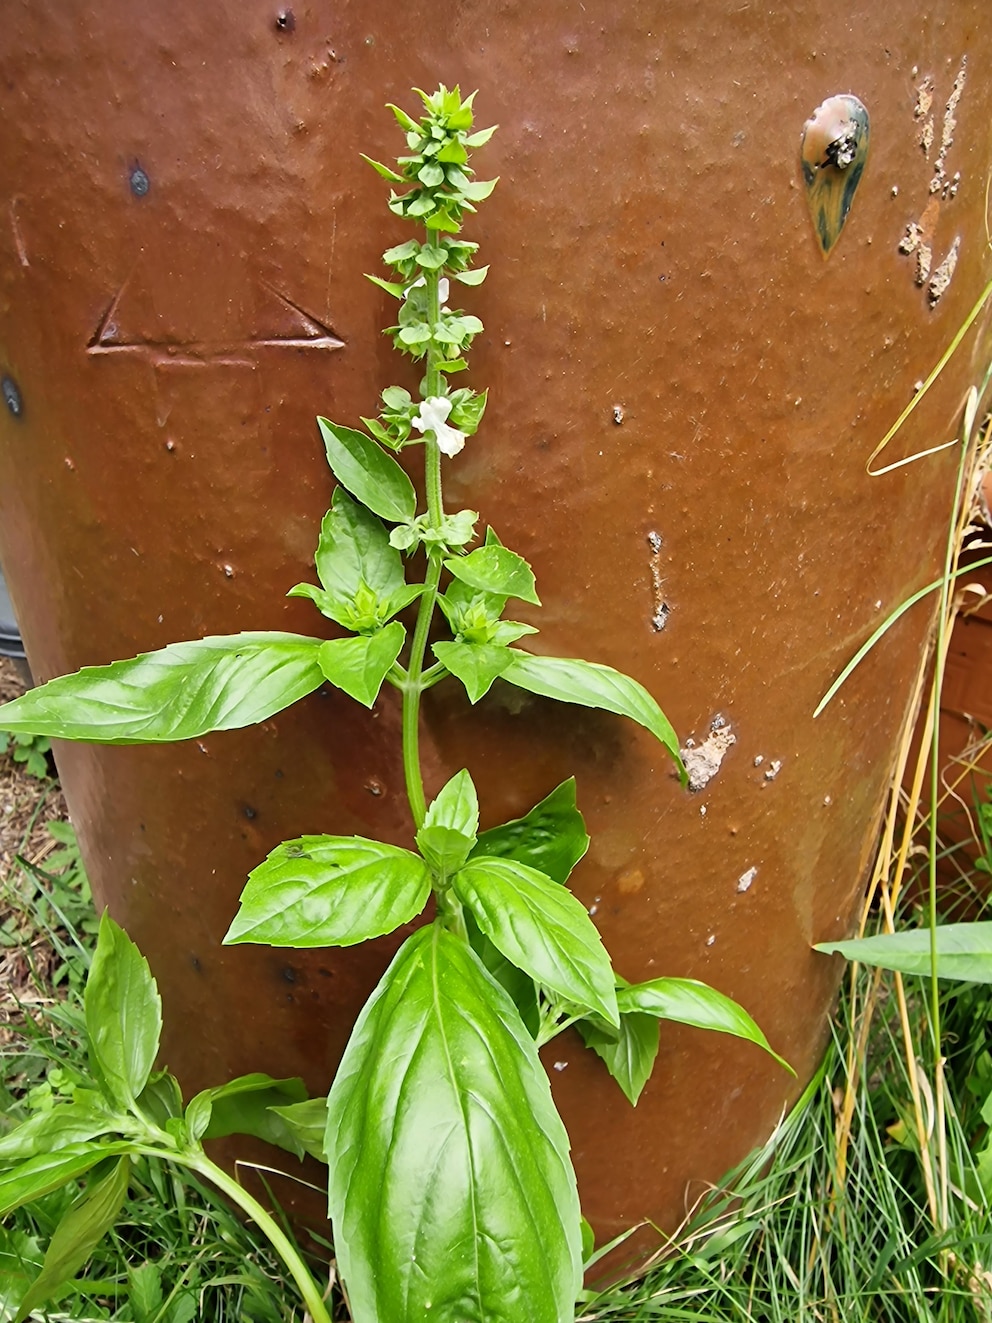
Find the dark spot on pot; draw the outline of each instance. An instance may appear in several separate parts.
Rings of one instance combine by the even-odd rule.
[[[290,984],[295,984],[298,977],[298,973],[292,966],[284,966],[280,972],[282,980]]]
[[[193,970],[198,973],[202,972],[202,964],[198,956],[194,954],[190,956],[190,965]]]
[[[7,408],[11,415],[16,418],[20,418],[23,413],[23,400],[18,386],[12,377],[5,375],[0,383],[0,390]]]
[[[276,769],[274,773],[275,779],[283,779],[284,774],[281,769]]]
[[[142,198],[147,195],[150,189],[150,179],[146,172],[139,166],[135,166],[132,170],[129,177],[129,184],[132,195],[138,198]]]
[[[290,33],[295,30],[296,22],[295,16],[292,10],[287,8],[279,11],[276,16],[275,21],[275,27],[278,32],[286,33]]]
[[[254,820],[257,816],[257,810],[251,806],[246,804],[242,809],[244,817],[249,820]]]
[[[318,967],[317,973],[321,976],[327,978],[333,977],[332,971],[324,967]]]

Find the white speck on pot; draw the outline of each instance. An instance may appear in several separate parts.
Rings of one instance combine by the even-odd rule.
[[[829,806],[832,802],[832,796],[828,794],[824,796],[823,802],[824,806]]]
[[[715,942],[716,938],[716,934],[712,934],[707,937],[706,942],[706,947],[711,947]]]
[[[755,767],[759,767],[764,761],[764,755],[760,754],[755,756],[753,764]]]
[[[553,1067],[556,1071],[561,1072],[567,1067],[568,1063],[567,1061],[557,1061],[553,1063]]]
[[[688,775],[688,789],[694,792],[703,789],[716,774],[731,746],[736,742],[736,738],[725,718],[719,715],[712,720],[710,732],[706,739],[697,747],[692,739],[687,739],[680,752]]]
[[[779,773],[782,767],[782,760],[773,760],[764,774],[766,780],[771,781],[775,779]]]
[[[705,804],[700,806],[700,816],[705,816],[707,812],[707,807]]]
[[[756,877],[758,870],[756,866],[752,866],[745,871],[739,878],[737,882],[736,889],[738,893],[744,893],[748,891]]]

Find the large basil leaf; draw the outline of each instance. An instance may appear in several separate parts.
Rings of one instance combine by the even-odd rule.
[[[285,1105],[270,1105],[270,1111],[282,1119],[297,1149],[325,1163],[324,1142],[327,1120],[327,1100],[323,1096]]]
[[[125,932],[104,912],[100,924],[97,944],[84,993],[84,1005],[90,1060],[94,1075],[108,1100],[127,1109],[141,1093],[149,1079],[158,1049],[162,1023],[161,999],[147,962]]]
[[[358,1020],[329,1095],[326,1146],[329,1169],[329,1199],[336,1252],[356,1323],[466,1323],[571,1323],[581,1279],[579,1209],[567,1138],[534,1046],[506,993],[489,977],[468,945],[434,924],[407,939]]]
[[[67,1145],[59,1151],[44,1153],[0,1174],[0,1218],[26,1203],[31,1202],[83,1175],[109,1156],[117,1156],[130,1150],[131,1144],[126,1141],[108,1143],[92,1142]]]
[[[471,703],[476,703],[487,693],[495,680],[506,670],[512,659],[512,653],[505,646],[457,641],[442,641],[432,645],[432,650],[438,659],[464,686]]]
[[[617,1000],[621,1013],[640,1012],[699,1028],[721,1032],[747,1040],[762,1048],[791,1073],[795,1073],[786,1061],[772,1050],[764,1034],[749,1014],[734,1000],[699,981],[679,978],[661,978],[617,988]]]
[[[512,661],[502,673],[503,679],[527,691],[561,701],[604,710],[628,717],[649,730],[668,750],[684,778],[677,737],[669,721],[648,691],[632,678],[607,666],[575,659],[565,659],[532,655],[516,649],[510,649]]]
[[[397,620],[372,634],[326,641],[318,650],[318,659],[322,672],[328,681],[370,709],[374,705],[386,675],[396,661],[403,646],[406,630]]]
[[[324,681],[316,656],[323,640],[276,632],[254,632],[172,644],[161,650],[104,666],[84,668],[78,672],[49,681],[0,708],[0,729],[101,743],[127,744],[182,740],[210,732],[258,724],[317,688]]]
[[[931,935],[928,927],[844,941],[819,943],[813,949],[826,954],[836,953],[864,964],[916,975],[929,976],[931,972]],[[976,983],[992,983],[992,922],[981,922],[939,925],[935,929],[937,960],[936,977]]]
[[[513,859],[474,857],[451,879],[456,894],[470,910],[479,928],[511,962],[565,1001],[602,1015],[610,1024],[619,1025],[614,972],[599,935],[583,905],[566,888],[539,871]]]
[[[360,432],[334,424],[324,418],[318,418],[318,424],[324,443],[329,465],[337,480],[367,508],[380,517],[394,523],[403,523],[414,519],[417,504],[415,491],[411,481],[399,464],[374,441]]]
[[[39,1307],[57,1295],[87,1261],[93,1250],[117,1219],[127,1194],[130,1169],[129,1157],[122,1155],[107,1174],[92,1182],[90,1186],[63,1216],[52,1237],[39,1274],[21,1301],[13,1323],[22,1323]]]
[[[540,600],[536,593],[534,574],[529,564],[517,554],[497,543],[488,543],[464,556],[447,558],[444,562],[445,567],[457,579],[471,587],[506,599],[511,597],[538,605]]]
[[[649,1014],[632,1013],[620,1015],[620,1032],[606,1031],[600,1026],[590,1021],[579,1021],[575,1026],[586,1045],[599,1056],[630,1102],[635,1105],[652,1071],[660,1043],[660,1028],[658,1019]]]
[[[562,783],[525,815],[482,833],[472,854],[515,859],[536,869],[562,884],[566,882],[574,866],[586,853],[589,843],[583,818],[576,805],[576,783],[574,777]]]
[[[421,852],[434,869],[446,875],[461,867],[475,843],[479,817],[477,792],[468,771],[463,769],[449,780],[427,810],[423,826],[416,833],[416,842]]]
[[[249,876],[239,910],[224,940],[226,945],[247,942],[292,947],[349,946],[385,934],[416,917],[426,904],[430,890],[430,873],[424,861],[410,851],[363,837],[305,836],[279,845]]]
[[[4,1135],[0,1142],[0,1165],[22,1160],[127,1128],[133,1119],[121,1116],[117,1111],[108,1110],[101,1096],[88,1091],[77,1091],[83,1094],[70,1103],[57,1105],[48,1111],[36,1113]]]

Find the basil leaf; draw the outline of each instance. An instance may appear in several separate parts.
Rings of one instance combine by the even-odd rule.
[[[606,1032],[591,1021],[578,1021],[575,1026],[586,1045],[599,1056],[630,1102],[635,1105],[652,1071],[660,1043],[660,1021],[647,1013],[621,1014],[619,1034]]]
[[[559,883],[564,884],[576,864],[586,853],[589,843],[583,818],[576,805],[576,784],[574,776],[562,783],[525,815],[482,833],[472,854],[514,859],[540,871]]]
[[[599,935],[584,907],[566,888],[539,871],[513,859],[475,856],[451,879],[456,894],[470,910],[480,929],[512,963],[564,1000],[602,1015],[610,1024],[619,1025],[614,973]]]
[[[281,1118],[299,1149],[323,1163],[327,1163],[324,1153],[324,1138],[327,1121],[327,1100],[322,1096],[284,1105],[270,1105],[269,1111]]]
[[[622,1013],[640,1012],[699,1028],[720,1032],[745,1039],[764,1049],[790,1073],[796,1074],[786,1061],[772,1050],[764,1034],[752,1018],[738,1003],[704,983],[695,980],[678,978],[661,978],[642,983],[617,988],[617,1002]]]
[[[581,1283],[580,1214],[566,1136],[535,1048],[506,994],[486,973],[469,946],[435,924],[406,940],[359,1018],[329,1095],[326,1145],[329,1167],[329,1201],[337,1257],[356,1322],[422,1323],[425,1318],[503,1323],[564,1323],[574,1317],[574,1302]]]
[[[0,1164],[20,1161],[70,1145],[84,1142],[102,1135],[128,1128],[131,1119],[108,1109],[99,1095],[91,1094],[84,1100],[78,1099],[64,1105],[57,1105],[49,1111],[35,1113],[0,1139]]]
[[[495,680],[506,670],[513,658],[509,649],[500,646],[449,641],[432,644],[432,650],[438,659],[464,686],[470,701],[474,704],[485,695]]]
[[[49,1152],[38,1156],[8,1171],[0,1173],[0,1218],[26,1203],[31,1202],[83,1175],[108,1156],[115,1156],[128,1151],[132,1145],[125,1141],[107,1144],[95,1142],[68,1145],[57,1152]]]
[[[507,598],[512,597],[538,605],[540,601],[536,593],[533,571],[523,558],[498,543],[491,543],[478,548],[462,557],[445,558],[444,565],[455,578],[477,589]]]
[[[131,1162],[122,1155],[108,1174],[94,1182],[63,1216],[54,1233],[42,1265],[41,1271],[21,1301],[13,1323],[22,1323],[39,1307],[56,1295],[88,1260],[93,1250],[117,1219],[127,1194]]]
[[[238,913],[223,941],[227,945],[248,942],[291,947],[349,946],[389,932],[420,914],[430,893],[430,874],[424,861],[408,850],[363,838],[313,835],[282,843],[250,874]]]
[[[148,1081],[158,1050],[162,1024],[161,999],[147,962],[127,935],[105,911],[101,919],[96,948],[84,991],[84,1009],[91,1068],[109,1102],[129,1109]]]
[[[322,435],[329,465],[336,478],[354,497],[375,514],[393,523],[400,523],[412,520],[416,513],[416,496],[412,482],[398,463],[370,438],[355,430],[335,425],[325,418],[317,418],[318,426]]]
[[[153,1074],[137,1099],[137,1104],[140,1111],[162,1129],[166,1129],[170,1120],[183,1117],[183,1103],[182,1094],[177,1081],[166,1069]]]
[[[537,989],[532,979],[508,960],[478,927],[470,911],[465,910],[464,915],[469,941],[473,949],[486,970],[507,992],[530,1035],[536,1039],[540,1029],[540,1009]]]
[[[846,941],[818,943],[813,949],[826,954],[838,954],[867,965],[929,977],[931,973],[931,935],[928,927]],[[937,925],[935,932],[937,955],[937,977],[975,983],[992,983],[992,922],[981,922]]]
[[[403,646],[406,630],[397,620],[372,634],[327,641],[319,648],[318,659],[324,677],[331,683],[370,709],[374,705],[386,675],[396,661]]]
[[[299,1078],[277,1080],[263,1073],[252,1073],[215,1088],[204,1090],[193,1098],[186,1110],[186,1123],[191,1139],[213,1139],[235,1134],[251,1135],[281,1147],[302,1158],[304,1151],[288,1124],[270,1110],[276,1104],[300,1103],[308,1097],[306,1087]]]
[[[575,659],[564,659],[532,655],[516,649],[510,649],[511,663],[503,673],[503,678],[516,686],[533,693],[561,701],[604,710],[628,717],[649,730],[665,747],[674,759],[684,782],[685,776],[679,752],[678,739],[670,723],[647,690],[632,678],[607,666]]]
[[[108,744],[129,744],[190,739],[211,731],[238,728],[263,721],[317,688],[324,681],[316,657],[322,640],[277,632],[257,632],[207,638],[169,645],[162,650],[54,679],[0,708],[0,729]]]

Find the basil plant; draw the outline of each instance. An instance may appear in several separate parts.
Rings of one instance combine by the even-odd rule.
[[[282,1098],[279,1125],[303,1127],[298,1139],[327,1162],[329,1208],[338,1267],[356,1323],[522,1323],[562,1323],[573,1318],[583,1270],[581,1217],[567,1137],[538,1050],[568,1026],[575,1026],[634,1104],[653,1067],[662,1018],[734,1034],[770,1050],[762,1032],[739,1006],[700,982],[666,977],[631,985],[616,973],[589,914],[567,885],[589,842],[569,779],[520,819],[481,832],[476,787],[462,769],[427,803],[418,747],[421,697],[434,684],[459,683],[475,705],[496,681],[560,702],[605,710],[640,724],[663,746],[684,781],[676,733],[652,696],[634,679],[597,662],[547,656],[520,645],[536,628],[505,617],[511,600],[539,606],[532,567],[471,510],[446,510],[441,475],[483,424],[488,394],[457,384],[482,321],[456,306],[458,293],[483,283],[489,268],[475,264],[478,245],[461,237],[463,221],[496,185],[476,179],[469,158],[495,130],[473,130],[473,99],[441,85],[415,117],[391,106],[407,145],[394,167],[369,162],[392,185],[388,209],[417,232],[382,255],[390,278],[370,277],[396,305],[389,334],[397,350],[421,366],[419,390],[393,385],[382,391],[380,411],[357,429],[320,417],[318,424],[336,487],[315,548],[316,579],[291,588],[339,629],[333,640],[269,631],[205,638],[56,679],[0,711],[2,730],[108,743],[184,740],[265,720],[327,682],[370,709],[386,684],[402,695],[402,755],[413,830],[408,849],[365,838],[313,834],[280,844],[250,875],[225,942],[292,947],[350,946],[394,931],[434,904],[434,917],[405,940],[359,1016],[324,1107]],[[424,456],[426,507],[396,455]],[[451,637],[430,643],[439,611]],[[414,564],[427,566],[422,581],[409,580]]]

